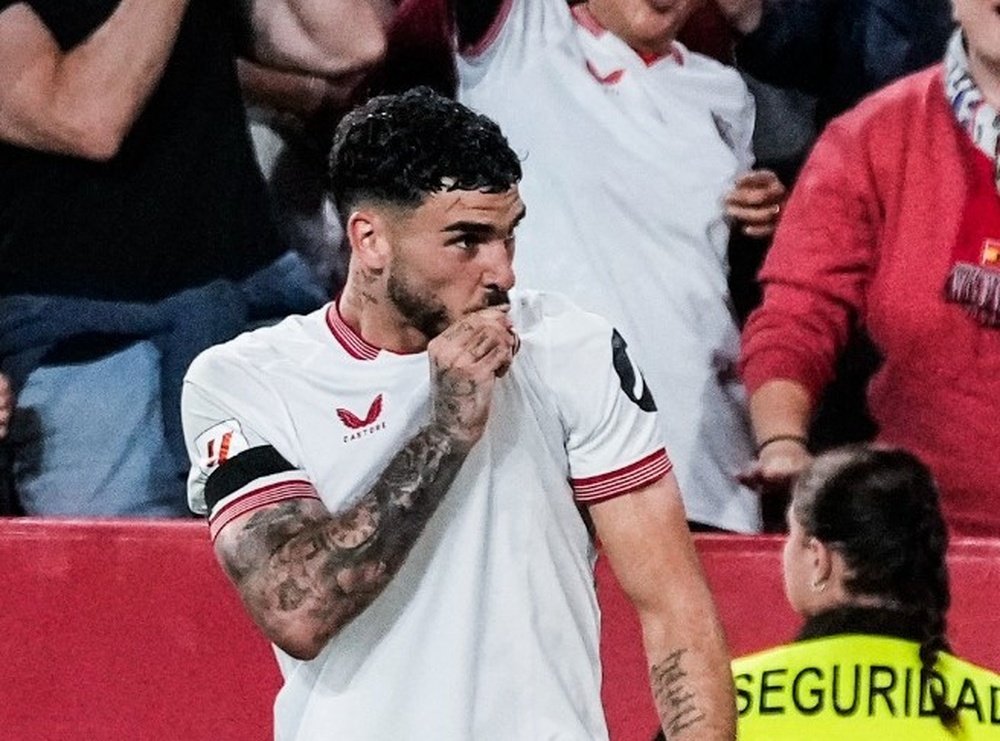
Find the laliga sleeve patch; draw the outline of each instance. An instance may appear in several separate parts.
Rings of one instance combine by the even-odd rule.
[[[632,359],[627,350],[627,343],[615,328],[611,337],[613,366],[620,380],[621,388],[629,399],[645,412],[656,412],[657,408],[651,392],[648,387],[638,367]]]
[[[198,457],[198,466],[204,475],[208,476],[222,464],[231,458],[248,449],[249,445],[242,431],[239,421],[235,419],[229,419],[213,426],[199,435],[194,442]]]

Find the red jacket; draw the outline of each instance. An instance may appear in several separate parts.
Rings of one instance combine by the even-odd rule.
[[[765,288],[763,305],[748,320],[743,339],[743,374],[751,393],[770,378],[799,380],[816,399],[833,374],[834,362],[855,320],[864,324],[885,359],[868,388],[869,407],[880,429],[877,439],[906,447],[923,458],[934,471],[942,490],[945,514],[954,533],[1000,535],[1000,330],[981,327],[958,306],[945,302],[944,289],[965,204],[968,165],[977,152],[956,122],[944,93],[942,69],[939,64],[884,89],[829,125],[806,163],[760,276]],[[983,225],[1000,239],[1000,218]]]

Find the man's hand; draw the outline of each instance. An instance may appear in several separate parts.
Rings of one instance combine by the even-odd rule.
[[[14,394],[10,383],[6,376],[0,374],[0,440],[3,440],[7,436],[14,407]]]
[[[777,227],[781,211],[787,197],[786,189],[774,172],[764,169],[758,169],[741,176],[725,199],[726,214],[739,224],[743,233],[751,237],[762,238],[771,236]]]
[[[456,440],[471,446],[481,437],[485,428],[496,378],[503,375],[511,363],[516,341],[505,309],[492,307],[468,315],[453,324],[428,344],[428,354],[431,366],[431,383],[432,423]]]
[[[758,456],[748,469],[739,475],[740,482],[763,494],[787,493],[794,480],[812,461],[812,456],[804,443],[793,439],[777,440],[763,447]]]
[[[763,0],[716,0],[716,4],[725,18],[735,30],[742,34],[748,34],[757,29],[760,23],[763,11]]]

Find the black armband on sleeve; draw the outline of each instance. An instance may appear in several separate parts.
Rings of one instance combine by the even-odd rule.
[[[295,470],[295,467],[281,456],[273,446],[258,446],[244,451],[221,464],[207,479],[204,489],[205,502],[209,513],[223,499],[257,479],[279,473]]]

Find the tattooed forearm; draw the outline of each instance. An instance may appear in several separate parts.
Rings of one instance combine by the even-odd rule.
[[[470,448],[459,444],[438,425],[429,425],[419,432],[393,458],[371,490],[348,510],[331,516],[317,503],[299,499],[253,514],[223,551],[224,566],[238,586],[252,613],[271,638],[282,646],[281,636],[291,629],[297,636],[289,652],[298,655],[313,655],[342,627],[372,602],[400,567],[449,488]]]
[[[498,370],[511,362],[514,340],[506,314],[494,307],[469,314],[448,326],[426,345],[430,367],[430,420],[392,459],[371,489],[350,508],[331,516],[319,501],[304,499],[266,508],[220,532],[215,547],[253,617],[275,643],[292,655],[311,659],[333,635],[369,605],[396,574],[454,480],[469,451],[484,434]],[[362,284],[371,277],[363,274]]]
[[[663,661],[652,666],[650,670],[650,681],[656,705],[666,739],[672,739],[685,730],[698,724],[705,719],[705,714],[699,709],[696,696],[689,688],[688,675],[682,664],[687,649],[678,649],[668,654]]]

